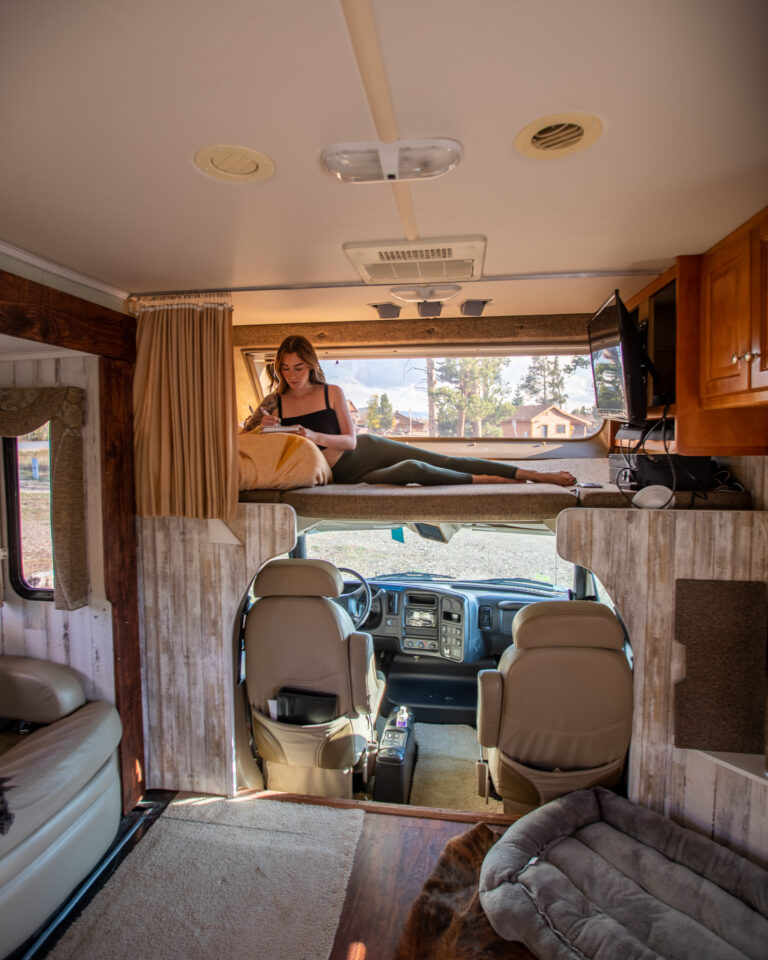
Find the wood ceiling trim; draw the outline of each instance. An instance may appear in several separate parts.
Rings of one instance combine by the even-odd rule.
[[[132,317],[5,271],[0,270],[0,333],[28,340],[67,348],[112,359],[135,362],[136,352],[136,320]]]
[[[476,318],[426,318],[323,323],[281,324],[237,325],[233,327],[235,347],[247,349],[274,349],[287,337],[299,332],[310,340],[316,348],[388,346],[392,348],[422,346],[429,348],[440,346],[466,346],[470,349],[479,346],[509,347],[518,351],[523,348],[533,353],[543,353],[547,349],[560,351],[571,349],[577,353],[585,352],[587,347],[586,323],[590,313]]]

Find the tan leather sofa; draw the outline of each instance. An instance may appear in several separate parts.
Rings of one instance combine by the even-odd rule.
[[[13,743],[5,735],[0,746],[0,776],[12,821],[6,832],[0,834],[0,958],[25,941],[64,901],[101,858],[116,836],[121,814],[121,796],[116,749],[123,732],[116,708],[105,702],[87,702],[77,672],[61,665],[24,657],[0,656],[0,716],[44,725]]]
[[[598,784],[613,786],[620,780],[630,740],[633,706],[633,675],[623,649],[625,635],[617,618],[608,607],[595,601],[543,601],[526,606],[517,613],[512,624],[514,644],[503,652],[497,669],[478,673],[478,739],[488,750],[488,764],[492,783],[503,799],[505,813],[522,814],[568,792]]]

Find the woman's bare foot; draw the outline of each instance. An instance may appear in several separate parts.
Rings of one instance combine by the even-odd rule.
[[[576,482],[576,477],[567,471],[559,471],[554,473],[545,473],[539,474],[538,482],[545,482],[563,486],[573,486]]]
[[[516,478],[509,478],[496,475],[473,475],[472,483],[495,484],[517,484],[526,482],[547,483],[563,486],[572,486],[576,483],[576,479],[569,471],[543,472],[519,469]]]
[[[569,471],[547,472],[542,472],[520,468],[517,473],[517,479],[524,481],[528,481],[536,483],[549,483],[562,486],[571,486],[576,483],[576,479]]]

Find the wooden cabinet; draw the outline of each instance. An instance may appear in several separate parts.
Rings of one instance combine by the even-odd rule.
[[[768,322],[766,318],[766,264],[768,260],[768,215],[755,223],[751,223],[727,238],[701,258],[701,317],[700,396],[704,409],[751,406],[768,402]]]
[[[752,248],[752,286],[753,312],[753,328],[757,334],[757,346],[760,356],[752,362],[751,383],[752,387],[768,393],[768,214],[761,218],[753,233]]]
[[[675,419],[675,452],[686,456],[768,455],[768,209],[764,210],[703,255],[678,256],[675,266],[629,300],[626,307],[648,324],[650,358],[674,374],[675,404],[667,413]],[[648,416],[661,415],[662,408],[656,407]],[[674,338],[674,357],[669,356]]]

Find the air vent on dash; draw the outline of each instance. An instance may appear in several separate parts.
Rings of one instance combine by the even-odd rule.
[[[417,241],[349,243],[343,245],[343,250],[365,282],[371,284],[381,283],[479,279],[481,275],[486,242],[486,238],[482,236],[468,236],[464,237],[422,240]]]

